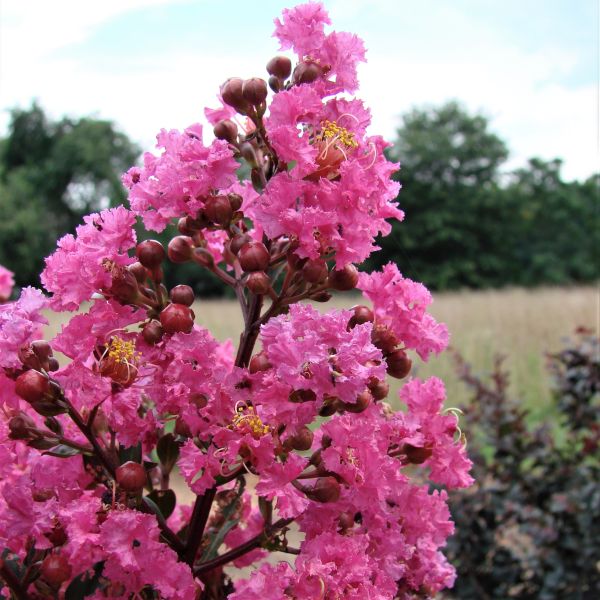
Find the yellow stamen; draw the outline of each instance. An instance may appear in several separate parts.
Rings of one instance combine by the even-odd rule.
[[[257,415],[253,406],[248,406],[240,403],[236,408],[236,413],[232,421],[232,425],[239,430],[249,431],[254,438],[257,439],[270,432],[270,427],[264,424],[258,415]]]
[[[322,134],[323,138],[336,142],[340,142],[345,146],[349,148],[357,148],[358,144],[353,133],[349,131],[345,128],[339,125],[334,121],[324,120],[321,125],[322,127]]]
[[[132,340],[125,340],[117,336],[111,338],[108,348],[108,357],[117,362],[125,364],[135,364],[141,355],[135,348],[135,342]]]

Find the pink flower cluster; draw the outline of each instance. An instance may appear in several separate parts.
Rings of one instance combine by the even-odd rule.
[[[145,154],[143,166],[130,169],[123,177],[131,203],[88,216],[73,235],[65,235],[47,261],[41,280],[50,296],[26,287],[18,300],[0,305],[0,488],[0,581],[18,598],[271,599],[405,599],[430,596],[453,584],[454,572],[441,551],[453,529],[445,489],[470,486],[469,464],[455,413],[444,410],[445,391],[441,380],[410,378],[391,399],[388,377],[405,379],[413,362],[444,350],[449,332],[427,312],[432,299],[425,287],[404,277],[392,263],[378,273],[358,273],[356,266],[376,249],[374,238],[391,230],[387,219],[404,217],[394,201],[400,188],[390,177],[398,166],[385,160],[383,138],[369,135],[370,111],[352,95],[358,88],[356,66],[366,55],[361,41],[353,34],[325,31],[330,19],[321,4],[311,2],[283,12],[274,32],[283,50],[294,49],[298,62],[281,55],[268,62],[270,96],[264,80],[229,78],[221,89],[222,108],[206,111],[217,138],[205,146],[200,125],[158,134],[159,155]],[[235,292],[244,324],[238,345],[218,341],[195,321],[203,309],[190,285],[165,286],[167,262],[186,263],[211,272]],[[371,304],[323,312],[307,301],[326,303],[334,292],[360,289]],[[42,339],[47,310],[76,311],[52,340]],[[177,223],[165,246],[155,239],[137,243],[135,227],[139,217],[147,228],[159,232]],[[11,274],[0,268],[0,300],[7,300],[12,288]],[[265,561],[272,551],[288,555],[286,562]],[[237,182],[239,163],[245,164],[250,179]],[[245,579],[234,569],[251,568]]]

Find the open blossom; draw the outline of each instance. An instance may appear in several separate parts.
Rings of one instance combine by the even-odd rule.
[[[133,167],[125,174],[123,181],[130,190],[129,200],[133,211],[143,217],[146,228],[161,232],[174,217],[194,216],[204,204],[203,200],[213,189],[228,188],[236,181],[235,172],[238,166],[225,142],[216,139],[207,148],[202,141],[202,126],[198,124],[186,128],[183,132],[162,130],[157,137],[157,146],[164,151],[159,157],[147,152],[144,156],[144,168]]]
[[[0,266],[0,303],[5,302],[11,295],[14,284],[14,273],[10,271],[1,265]]]
[[[47,305],[47,299],[39,290],[29,287],[22,290],[20,298],[16,302],[0,305],[0,367],[11,368],[18,368],[21,364],[17,356],[19,349],[26,344],[41,337],[42,326],[48,322],[41,312]]]
[[[431,294],[423,284],[404,278],[394,263],[388,263],[380,272],[360,273],[358,287],[373,304],[376,324],[387,326],[407,348],[415,350],[423,360],[427,360],[431,352],[438,354],[448,346],[449,336],[447,328],[444,324],[438,322],[426,311],[432,300]]]
[[[75,236],[68,234],[59,240],[57,251],[46,259],[46,267],[42,273],[41,278],[44,287],[53,294],[52,307],[58,310],[76,310],[84,300],[89,300],[95,292],[110,289],[112,282],[111,271],[114,266],[123,267],[134,261],[126,252],[135,246],[136,236],[133,227],[135,223],[135,214],[120,206],[84,217],[85,224],[77,227]]]

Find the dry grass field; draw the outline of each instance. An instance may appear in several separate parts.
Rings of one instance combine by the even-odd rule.
[[[544,353],[561,348],[561,339],[573,332],[580,325],[599,329],[599,290],[595,287],[575,287],[571,288],[541,288],[533,290],[515,289],[495,291],[436,293],[432,311],[436,318],[447,323],[451,333],[451,344],[480,372],[489,371],[495,354],[504,354],[512,377],[512,392],[519,397],[538,414],[543,414],[548,406],[549,395]],[[242,325],[241,316],[234,300],[201,300],[194,306],[198,323],[210,329],[219,340],[230,338],[236,344]],[[446,383],[448,391],[448,405],[459,405],[467,399],[465,387],[456,377],[450,357],[447,353],[424,364],[417,360],[413,374],[423,377],[434,375],[441,377]],[[361,301],[358,296],[339,297],[325,305],[316,304],[319,308],[348,307]],[[56,332],[69,315],[53,316],[48,333]]]

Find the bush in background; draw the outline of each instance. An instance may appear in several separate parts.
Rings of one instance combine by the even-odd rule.
[[[502,359],[498,358],[489,379],[482,379],[473,373],[470,366],[457,354],[456,359],[460,377],[474,392],[464,419],[468,432],[470,457],[474,462],[475,485],[470,491],[451,496],[451,507],[458,531],[449,543],[448,556],[457,567],[458,577],[453,593],[456,598],[482,600],[495,598],[592,600],[600,597],[600,429],[599,411],[600,375],[599,338],[589,331],[581,329],[562,351],[548,356],[549,368],[553,377],[554,403],[557,419],[532,426],[527,423],[528,412],[520,403],[507,397],[508,373],[502,369]]]

